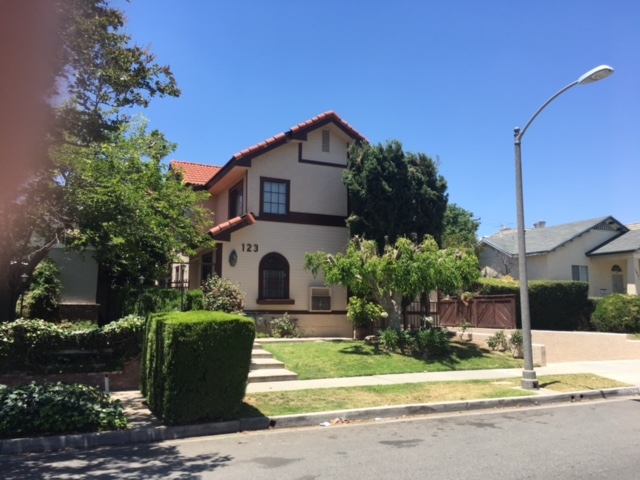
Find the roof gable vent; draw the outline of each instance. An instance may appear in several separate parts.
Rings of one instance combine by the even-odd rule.
[[[322,130],[322,152],[329,152],[330,150],[330,131],[328,130]]]

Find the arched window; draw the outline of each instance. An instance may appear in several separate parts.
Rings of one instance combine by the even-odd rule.
[[[278,253],[272,252],[262,257],[259,266],[259,299],[289,299],[289,264],[285,257]]]

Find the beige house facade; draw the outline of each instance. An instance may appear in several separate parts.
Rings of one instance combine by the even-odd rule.
[[[258,318],[276,318],[286,313],[297,320],[303,334],[317,336],[352,336],[352,325],[346,320],[347,290],[338,286],[325,286],[322,276],[315,277],[303,268],[305,253],[318,251],[343,252],[348,240],[348,232],[345,222],[348,212],[346,187],[342,183],[343,172],[347,165],[347,150],[352,143],[367,140],[334,112],[326,112],[238,153],[220,168],[179,161],[170,162],[173,171],[182,171],[185,181],[194,188],[206,190],[211,196],[206,205],[213,213],[212,227],[208,233],[218,242],[213,250],[206,250],[189,259],[186,274],[189,288],[197,288],[213,272],[238,284],[246,295],[246,312]]]
[[[589,283],[589,296],[600,297],[615,293],[640,294],[640,224],[624,225],[613,217],[608,216],[549,227],[540,221],[534,229],[527,229],[525,234],[526,242],[527,275],[530,280],[584,281]],[[509,275],[515,279],[519,278],[518,263],[517,230],[510,229],[501,231],[480,241],[481,251],[480,260],[483,276],[496,276]]]

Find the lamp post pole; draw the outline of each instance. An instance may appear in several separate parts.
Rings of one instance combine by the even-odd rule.
[[[20,316],[22,319],[23,315],[23,309],[24,299],[27,281],[28,281],[28,274],[24,273],[19,277],[21,278],[22,286],[22,290],[20,302]]]
[[[539,385],[533,365],[533,358],[531,328],[526,253],[523,189],[521,158],[521,141],[527,129],[544,108],[560,95],[574,86],[592,83],[607,77],[613,73],[613,69],[604,64],[589,71],[576,80],[559,91],[540,107],[526,124],[521,131],[517,126],[514,130],[516,185],[517,227],[519,276],[520,288],[521,319],[522,325],[524,366],[521,386],[525,389],[537,389]]]

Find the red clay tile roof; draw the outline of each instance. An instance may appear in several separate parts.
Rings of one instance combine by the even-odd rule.
[[[304,138],[307,132],[331,122],[335,123],[340,129],[353,138],[362,142],[368,142],[366,138],[352,127],[333,111],[327,111],[295,126],[285,133],[280,133],[266,140],[241,151],[237,153],[222,167],[173,160],[169,163],[173,170],[181,170],[187,183],[195,186],[209,188],[236,166],[250,166],[251,158],[279,145],[286,143],[293,138]]]
[[[170,163],[170,168],[174,171],[182,171],[184,180],[188,184],[196,186],[203,186],[222,168],[217,166],[199,164],[188,162],[173,160]]]
[[[210,236],[214,238],[218,235],[225,231],[235,227],[235,231],[245,226],[252,225],[256,223],[256,221],[252,213],[250,212],[241,216],[235,217],[212,228],[207,232]]]
[[[312,118],[293,127],[287,133],[280,133],[266,140],[241,151],[235,154],[230,161],[238,160],[249,155],[254,154],[273,145],[286,142],[287,138],[290,138],[298,133],[310,130],[318,124],[324,124],[333,121],[347,133],[353,137],[361,141],[367,142],[366,138],[363,136],[333,111],[327,111]]]

